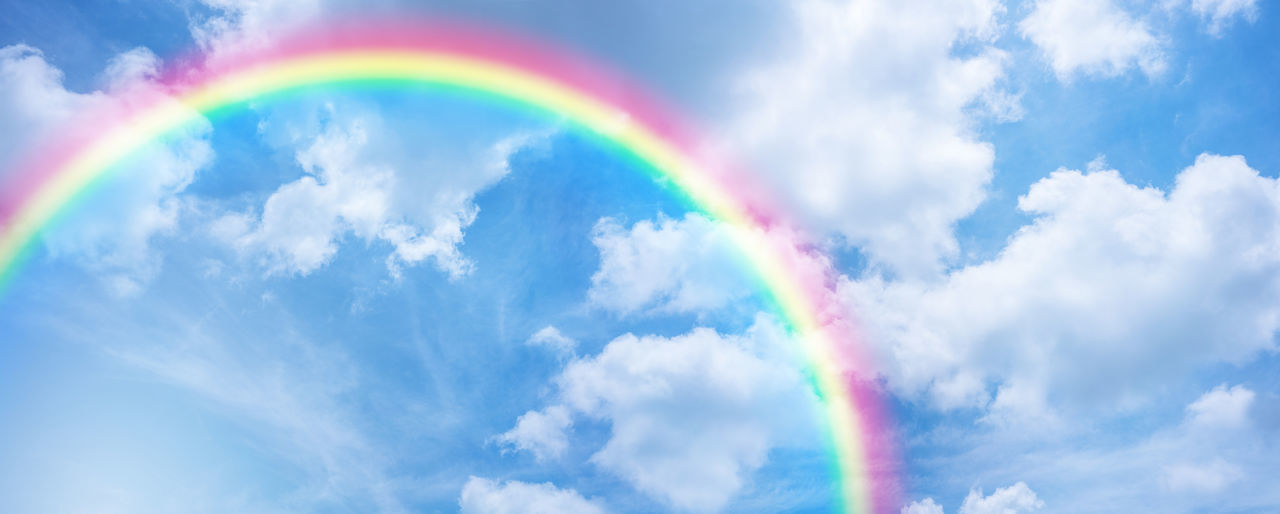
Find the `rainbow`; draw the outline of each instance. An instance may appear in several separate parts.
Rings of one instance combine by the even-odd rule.
[[[315,85],[369,84],[420,85],[453,89],[541,111],[613,148],[668,184],[694,208],[732,227],[738,245],[757,273],[760,286],[803,349],[811,381],[823,403],[840,509],[854,513],[895,512],[900,504],[896,448],[883,404],[872,385],[856,377],[869,369],[849,320],[834,295],[828,261],[802,241],[745,175],[711,157],[677,117],[635,85],[580,58],[519,36],[453,23],[367,21],[319,25],[247,51],[188,56],[181,65],[124,97],[108,112],[87,116],[9,173],[0,191],[0,292],[9,283],[42,230],[104,175],[146,144],[219,111],[257,99]]]

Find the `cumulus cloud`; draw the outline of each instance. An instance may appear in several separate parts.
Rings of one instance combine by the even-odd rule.
[[[1238,384],[1228,389],[1224,383],[1205,394],[1187,407],[1189,422],[1196,426],[1211,428],[1229,429],[1243,427],[1247,421],[1248,414],[1256,393]]]
[[[925,498],[924,500],[913,502],[909,504],[901,509],[901,514],[944,514],[944,509],[931,498]]]
[[[744,278],[750,274],[733,239],[732,227],[697,214],[688,214],[682,219],[661,218],[656,222],[645,220],[626,228],[614,219],[606,218],[599,221],[594,229],[593,242],[600,252],[600,267],[592,276],[588,297],[595,306],[620,313],[653,312],[703,312],[721,308],[752,293],[749,283]]]
[[[975,407],[987,409],[988,420],[1051,419],[1060,411],[1127,409],[1143,403],[1157,386],[1208,362],[1240,362],[1274,346],[1280,313],[1280,183],[1260,175],[1241,158],[1205,154],[1179,174],[1170,192],[1126,183],[1117,171],[1096,167],[1086,172],[1061,169],[1033,185],[1017,205],[1037,219],[1018,231],[995,259],[953,271],[941,282],[888,281],[877,276],[843,280],[841,290],[870,331],[890,385],[908,397],[923,394],[940,408]],[[1201,408],[1219,419],[1228,408]]]
[[[542,419],[555,408],[611,424],[609,440],[591,458],[592,463],[623,478],[638,489],[682,510],[715,511],[725,506],[752,472],[764,464],[770,449],[782,445],[804,445],[812,432],[816,401],[797,371],[783,360],[766,356],[787,342],[783,330],[763,316],[742,336],[725,336],[703,328],[673,338],[625,335],[610,342],[600,354],[571,361],[556,380],[560,403],[544,411],[527,413],[511,433],[514,444],[538,448],[535,437],[521,438],[526,418]]]
[[[1038,0],[1030,15],[1019,24],[1021,33],[1039,47],[1060,79],[1067,80],[1078,74],[1105,76],[1117,76],[1135,66],[1149,75],[1159,74],[1166,67],[1160,41],[1146,23],[1136,19],[1110,0]]]
[[[539,461],[560,457],[569,446],[567,431],[572,424],[572,413],[564,405],[552,405],[540,411],[530,411],[520,416],[514,428],[500,435],[495,438],[501,443],[517,450],[531,452]]]
[[[971,490],[958,510],[959,514],[1015,514],[1034,511],[1044,507],[1044,502],[1038,499],[1037,495],[1024,482],[1019,482],[1011,486],[998,489],[989,496],[983,496],[981,489]]]
[[[213,153],[207,141],[209,123],[200,121],[144,146],[138,153],[115,167],[88,198],[74,206],[62,223],[42,236],[52,255],[69,257],[102,276],[106,284],[119,294],[135,293],[160,267],[160,257],[151,251],[152,237],[174,231],[184,205],[179,195],[194,179],[197,171],[212,161]],[[116,122],[130,112],[133,102],[171,102],[149,79],[155,76],[160,62],[148,49],[134,49],[113,57],[100,77],[102,90],[85,93],[69,91],[62,83],[62,72],[48,63],[38,49],[23,45],[0,48],[0,162],[5,174],[20,173],[17,169],[46,143],[88,137],[104,122]]]
[[[286,149],[298,147],[294,157],[307,175],[283,185],[266,200],[259,217],[245,212],[225,215],[211,225],[213,234],[236,247],[242,254],[260,259],[269,273],[309,274],[330,262],[342,238],[347,233],[367,242],[379,241],[392,246],[386,264],[392,276],[398,276],[403,267],[430,259],[437,267],[455,277],[468,273],[472,264],[457,250],[467,228],[479,211],[472,201],[475,194],[508,173],[508,157],[544,136],[524,132],[497,140],[484,149],[464,145],[475,154],[432,161],[419,145],[398,135],[413,132],[400,130],[375,111],[348,113],[327,103],[318,114],[309,110],[269,112],[263,124],[264,137]]]
[[[951,227],[979,206],[992,175],[993,149],[973,132],[972,125],[987,114],[1008,120],[1019,116],[1017,99],[1000,88],[1007,56],[991,44],[997,32],[996,17],[1004,8],[993,0],[906,1],[839,1],[813,0],[792,3],[792,39],[772,64],[750,70],[741,78],[742,102],[724,132],[735,154],[750,156],[773,187],[822,234],[832,234],[865,252],[873,266],[912,276],[940,272],[944,261],[958,253]]]
[[[1011,486],[998,489],[989,496],[984,496],[981,489],[971,489],[958,510],[959,514],[1016,514],[1035,511],[1043,507],[1044,503],[1037,496],[1024,482],[1019,482]],[[901,514],[944,514],[944,509],[931,498],[925,498],[924,500],[913,502],[901,509]]]
[[[526,344],[548,348],[563,356],[573,354],[577,345],[577,341],[564,335],[555,326],[547,326],[533,334],[526,342]]]
[[[572,489],[562,490],[550,483],[534,484],[517,481],[496,482],[492,480],[472,476],[462,489],[459,503],[462,514],[556,514],[563,513],[602,514],[607,511],[599,501],[587,499]]]

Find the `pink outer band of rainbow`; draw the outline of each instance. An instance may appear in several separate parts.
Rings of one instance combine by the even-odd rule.
[[[900,503],[896,446],[884,406],[873,385],[854,376],[871,373],[852,326],[833,291],[830,266],[822,255],[805,245],[747,176],[705,155],[695,136],[668,110],[631,83],[571,55],[524,38],[453,23],[381,22],[319,24],[267,46],[210,57],[196,55],[145,87],[121,96],[109,113],[90,113],[7,175],[0,190],[0,290],[13,278],[22,256],[59,212],[118,164],[146,144],[222,108],[311,85],[383,82],[450,87],[531,107],[556,116],[639,161],[702,212],[734,228],[736,243],[754,268],[761,286],[803,349],[809,374],[823,405],[842,511],[864,513],[894,511]]]

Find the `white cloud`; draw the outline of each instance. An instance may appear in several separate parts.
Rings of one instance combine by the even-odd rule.
[[[743,336],[724,336],[705,328],[672,338],[625,335],[610,342],[598,355],[569,362],[557,380],[562,407],[575,414],[611,423],[611,434],[605,445],[590,458],[593,463],[618,475],[637,488],[681,510],[714,511],[723,508],[756,469],[763,465],[771,448],[782,445],[813,444],[816,401],[795,369],[776,358],[761,357],[789,343],[781,328],[762,317]]]
[[[496,440],[517,450],[531,452],[539,461],[560,457],[568,447],[569,441],[566,431],[572,424],[571,412],[564,405],[552,405],[540,411],[530,411],[520,416],[515,427],[509,431],[497,436]]]
[[[1189,492],[1201,494],[1212,494],[1221,492],[1230,484],[1243,478],[1243,474],[1239,468],[1220,459],[1215,459],[1205,463],[1180,463],[1172,464],[1164,468],[1161,475],[1162,483],[1166,490],[1184,493]]]
[[[891,386],[910,397],[922,392],[941,408],[968,406],[988,408],[989,421],[1050,420],[1061,410],[1094,412],[1130,408],[1143,402],[1162,384],[1210,362],[1242,362],[1274,346],[1280,321],[1280,187],[1276,179],[1261,177],[1240,158],[1205,155],[1179,174],[1171,192],[1129,185],[1114,170],[1059,170],[1033,185],[1018,205],[1037,219],[1017,232],[994,260],[952,271],[942,282],[887,281],[877,276],[842,281],[841,290],[870,333]],[[1205,413],[1226,410],[1203,407]]]
[[[194,39],[209,55],[208,65],[216,67],[221,64],[217,61],[224,55],[269,44],[272,38],[289,30],[319,17],[329,2],[322,0],[196,0],[208,10],[202,13],[193,12],[188,26]]]
[[[1195,425],[1208,428],[1227,429],[1238,428],[1244,425],[1247,421],[1249,410],[1254,401],[1255,393],[1241,385],[1237,385],[1229,389],[1224,384],[1215,388],[1188,406],[1189,421]]]
[[[1117,76],[1136,65],[1149,75],[1159,74],[1165,68],[1164,57],[1159,40],[1145,23],[1135,19],[1110,0],[1037,0],[1033,12],[1019,24],[1021,33],[1039,47],[1060,79],[1067,80],[1080,73],[1103,76]]]
[[[901,514],[944,514],[944,509],[931,498],[925,498],[924,500],[913,502],[901,509]]]
[[[627,229],[611,218],[600,219],[594,230],[593,242],[601,254],[600,268],[593,274],[588,297],[594,305],[620,313],[632,313],[640,311],[671,312],[702,312],[723,308],[731,302],[750,295],[752,291],[746,278],[751,276],[731,233],[734,228],[696,214],[688,214],[681,221],[661,217],[656,224],[645,219]]]
[[[1208,30],[1210,34],[1219,35],[1238,17],[1243,18],[1251,23],[1256,20],[1258,13],[1256,0],[1191,0],[1190,5],[1191,10],[1208,22]]]
[[[499,140],[484,148],[462,145],[476,153],[452,160],[431,161],[428,153],[449,153],[403,136],[414,133],[373,111],[349,113],[328,103],[317,113],[308,109],[269,111],[262,125],[265,139],[284,148],[297,148],[296,159],[307,175],[282,186],[265,201],[259,219],[238,212],[226,215],[211,225],[212,234],[232,244],[245,255],[261,257],[269,273],[309,274],[328,263],[336,253],[340,239],[347,233],[366,241],[381,241],[393,247],[386,263],[391,274],[398,277],[402,267],[431,259],[437,267],[455,277],[468,273],[472,265],[457,249],[479,209],[472,202],[474,195],[508,173],[508,157],[545,135],[520,133]]]
[[[1018,116],[1017,100],[997,85],[1004,75],[1005,54],[990,44],[997,33],[996,17],[1004,8],[994,0],[951,0],[942,2],[853,0],[846,2],[817,0],[792,3],[790,43],[772,64],[751,70],[741,80],[743,95],[736,116],[726,122],[725,134],[736,155],[745,155],[767,175],[768,184],[823,234],[836,234],[864,251],[873,265],[909,275],[923,275],[942,270],[942,262],[958,253],[952,230],[954,223],[972,212],[984,198],[995,153],[971,128],[983,114],[1007,120]]]
[[[210,126],[203,120],[144,146],[137,154],[116,166],[85,200],[70,206],[70,215],[42,236],[47,247],[54,256],[68,256],[100,275],[117,294],[129,294],[137,291],[160,268],[160,258],[151,250],[152,237],[174,231],[184,206],[179,194],[194,180],[196,172],[211,161],[213,154],[206,139]],[[41,52],[23,44],[0,48],[0,162],[9,173],[50,143],[91,139],[103,125],[114,124],[133,112],[135,102],[170,102],[151,81],[159,67],[158,59],[147,49],[132,49],[113,58],[100,78],[104,90],[87,93],[70,92],[62,84],[62,72],[45,61]]]
[[[564,513],[587,514],[602,514],[606,511],[600,502],[586,499],[574,490],[562,490],[550,483],[534,484],[517,481],[509,481],[500,483],[487,479],[472,476],[462,489],[459,503],[462,514],[557,514]]]
[[[1205,393],[1186,407],[1186,415],[1180,427],[1162,438],[1167,445],[1181,447],[1179,452],[1170,452],[1160,472],[1161,484],[1167,491],[1212,496],[1222,492],[1229,486],[1245,477],[1246,473],[1239,464],[1228,460],[1248,461],[1240,452],[1257,453],[1261,448],[1256,444],[1259,434],[1253,430],[1255,423],[1251,413],[1256,397],[1255,392],[1242,385],[1229,387],[1224,383]]]
[[[578,342],[564,335],[555,327],[549,325],[534,333],[526,342],[526,344],[550,348],[558,354],[564,356],[573,355]]]
[[[959,514],[1015,514],[1034,511],[1044,507],[1044,502],[1038,499],[1036,494],[1024,482],[1019,482],[1011,486],[998,489],[989,496],[984,497],[980,489],[970,491],[959,509]]]
[[[1011,486],[998,489],[989,496],[983,496],[982,489],[971,489],[958,510],[959,514],[1016,514],[1035,511],[1043,507],[1044,503],[1037,496],[1024,482],[1019,482]],[[944,509],[931,498],[927,498],[909,504],[901,509],[901,514],[944,514]]]

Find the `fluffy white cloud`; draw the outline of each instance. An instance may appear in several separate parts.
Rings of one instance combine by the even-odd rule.
[[[241,212],[224,216],[212,225],[213,233],[247,255],[261,257],[269,273],[307,274],[325,265],[337,251],[340,239],[347,233],[366,241],[381,241],[393,247],[386,263],[392,275],[398,275],[402,267],[431,259],[438,268],[456,277],[468,272],[472,264],[457,251],[466,227],[473,222],[478,210],[472,202],[474,195],[509,172],[507,158],[542,135],[518,134],[498,140],[486,148],[467,148],[477,153],[451,161],[431,161],[425,154],[443,149],[422,149],[419,143],[400,136],[412,132],[400,130],[375,111],[348,114],[330,105],[324,106],[322,118],[304,108],[301,114],[293,111],[269,112],[263,124],[264,136],[286,148],[297,147],[296,159],[307,175],[282,186],[266,200],[259,218]]]
[[[606,511],[600,502],[586,499],[574,490],[562,490],[550,483],[534,484],[517,481],[510,481],[499,483],[488,479],[471,476],[462,490],[459,502],[462,514],[558,514],[563,513],[602,514]]]
[[[929,274],[942,269],[942,261],[957,254],[952,225],[973,211],[982,200],[992,174],[993,150],[970,129],[983,114],[1006,119],[1018,117],[1017,100],[998,87],[1007,56],[990,44],[997,31],[995,16],[1004,9],[995,0],[901,1],[854,0],[846,1],[811,0],[792,3],[792,41],[773,64],[752,70],[742,78],[743,100],[724,132],[735,154],[750,156],[776,190],[824,234],[833,233],[864,251],[873,265],[909,275]]]
[[[909,504],[901,509],[901,514],[944,514],[944,509],[931,498],[925,498],[924,500],[913,502]]]
[[[45,245],[53,254],[73,258],[99,274],[120,295],[135,292],[160,267],[160,258],[151,251],[152,236],[174,231],[184,204],[178,195],[194,180],[196,172],[212,160],[212,151],[207,143],[208,123],[201,122],[181,129],[147,146],[111,171],[86,200],[71,207],[69,216],[53,230],[43,233]],[[45,61],[41,52],[24,44],[0,48],[0,158],[1,176],[17,172],[23,162],[51,142],[90,137],[105,123],[115,123],[131,112],[133,102],[161,102],[170,101],[148,80],[155,76],[160,62],[149,50],[139,48],[122,53],[111,60],[100,78],[103,90],[86,93],[71,92],[62,85],[62,72]]]
[[[1224,384],[1215,388],[1188,406],[1189,422],[1197,426],[1212,428],[1232,429],[1244,426],[1247,421],[1249,410],[1255,398],[1255,393],[1241,385],[1237,385],[1229,389]]]
[[[998,489],[989,496],[983,496],[982,489],[971,489],[958,510],[959,514],[1016,514],[1035,511],[1043,507],[1044,503],[1037,496],[1024,482],[1019,482],[1011,486]],[[901,509],[901,514],[944,514],[944,509],[931,498],[925,498],[924,500],[913,502]]]
[[[1208,22],[1208,30],[1211,34],[1218,35],[1239,16],[1250,22],[1255,20],[1258,12],[1256,0],[1191,0],[1190,5],[1191,10]]]
[[[751,276],[733,239],[732,227],[709,219],[698,214],[688,214],[681,220],[662,218],[656,223],[645,219],[626,229],[615,220],[607,218],[599,221],[594,229],[593,240],[601,255],[600,267],[593,276],[588,296],[592,304],[620,313],[632,313],[640,311],[673,312],[699,312],[718,309],[751,294],[750,284],[743,278]]]
[[[814,429],[816,400],[796,370],[777,356],[788,340],[781,328],[762,316],[743,336],[724,336],[705,328],[672,338],[625,335],[609,343],[598,355],[570,361],[557,380],[561,407],[572,413],[611,423],[611,434],[605,445],[590,458],[593,463],[620,476],[638,489],[683,510],[714,511],[723,507],[741,487],[749,474],[763,465],[771,447],[808,444]],[[553,411],[526,413],[512,434],[521,434],[529,415],[541,419]],[[536,440],[513,437],[518,447]]]
[[[540,411],[530,411],[520,416],[515,427],[509,431],[497,436],[496,440],[517,450],[533,453],[539,461],[561,456],[568,447],[569,441],[566,431],[572,424],[571,412],[564,405],[552,405]]]
[[[998,489],[989,496],[984,497],[980,489],[970,491],[959,509],[959,514],[1015,514],[1034,511],[1044,507],[1044,502],[1038,499],[1036,494],[1024,482],[1019,482],[1011,486]]]
[[[1037,183],[1018,201],[1021,209],[1037,218],[1017,232],[994,260],[956,270],[939,282],[887,281],[876,276],[844,281],[840,288],[869,331],[891,386],[909,396],[923,392],[940,407],[985,406],[992,422],[1020,418],[1052,419],[1059,410],[1125,409],[1143,402],[1156,386],[1209,362],[1240,362],[1274,346],[1280,322],[1280,186],[1275,179],[1259,176],[1242,158],[1203,155],[1179,174],[1171,192],[1128,184],[1113,169],[1059,170]]]
[[[1135,19],[1110,0],[1038,0],[1031,14],[1019,24],[1020,32],[1042,50],[1059,78],[1066,80],[1079,73],[1107,76],[1120,75],[1134,65],[1149,75],[1159,74],[1166,67],[1159,40],[1145,23]]]
[[[532,334],[525,344],[550,348],[558,354],[563,356],[572,355],[576,349],[577,341],[564,335],[555,326],[547,326]]]

